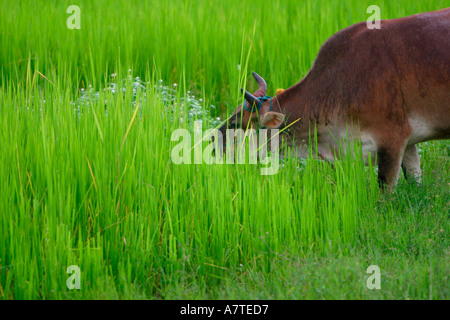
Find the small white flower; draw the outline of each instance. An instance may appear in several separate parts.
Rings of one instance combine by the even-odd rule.
[[[173,86],[176,87],[177,87],[177,83],[174,83]]]

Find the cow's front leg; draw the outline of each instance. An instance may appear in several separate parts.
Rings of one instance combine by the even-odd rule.
[[[399,175],[402,160],[403,156],[404,147],[398,148],[392,146],[386,147],[382,147],[380,146],[377,151],[378,171],[378,181],[380,185],[383,189],[386,188],[393,190],[396,186]]]
[[[420,160],[416,145],[411,145],[407,147],[406,148],[403,156],[403,160],[401,166],[402,167],[405,178],[410,179],[408,178],[412,178],[418,183],[422,182],[421,181],[421,177]]]

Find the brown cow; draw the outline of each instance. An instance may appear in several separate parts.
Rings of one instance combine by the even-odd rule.
[[[230,119],[220,130],[224,132],[227,127],[256,127],[260,124],[269,128],[285,127],[296,120],[301,119],[286,130],[289,141],[295,141],[293,146],[302,154],[302,142],[308,141],[311,133],[316,127],[318,139],[318,153],[323,159],[332,160],[337,153],[339,140],[348,138],[346,129],[350,127],[350,137],[361,139],[363,153],[377,154],[379,183],[395,187],[401,166],[406,176],[412,176],[420,182],[421,169],[416,144],[431,139],[450,139],[450,7],[439,11],[422,13],[407,17],[389,20],[381,20],[381,29],[368,29],[365,22],[355,24],[336,33],[323,44],[312,67],[303,80],[271,99],[273,111],[270,110],[270,101],[257,99],[266,95],[267,85],[261,77],[253,73],[260,87],[253,95],[245,91],[246,109],[239,106]]]

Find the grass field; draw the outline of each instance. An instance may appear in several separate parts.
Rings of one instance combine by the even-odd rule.
[[[450,146],[448,141],[435,141],[419,145],[424,181],[419,187],[401,177],[396,192],[383,194],[378,188],[375,167],[365,166],[359,157],[339,160],[333,165],[309,158],[304,162],[290,156],[276,175],[261,176],[260,165],[175,165],[171,160],[171,133],[178,128],[191,128],[196,117],[213,127],[241,102],[240,87],[253,91],[257,87],[250,75],[255,70],[267,80],[270,95],[299,81],[307,73],[322,43],[335,32],[354,23],[367,20],[366,8],[373,3],[380,7],[382,20],[447,7],[448,1],[313,1],[228,1],[173,0],[147,1],[0,1],[0,237],[0,299],[418,299],[449,299],[449,252]],[[68,29],[66,9],[74,3],[81,8],[81,29]],[[369,265],[381,267],[381,290],[369,290],[366,285]],[[67,267],[76,264],[81,269],[81,289],[67,289]]]

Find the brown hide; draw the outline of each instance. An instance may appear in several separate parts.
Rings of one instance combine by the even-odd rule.
[[[381,20],[381,29],[368,29],[365,22],[355,24],[340,31],[331,37],[323,44],[311,69],[303,80],[273,98],[274,111],[283,112],[286,120],[285,127],[299,118],[303,119],[289,127],[289,135],[299,141],[309,138],[312,125],[316,125],[319,139],[326,141],[330,131],[340,129],[351,123],[358,123],[360,132],[365,132],[375,141],[378,160],[380,183],[395,186],[401,164],[406,174],[413,174],[420,180],[420,169],[419,160],[415,144],[421,142],[434,139],[449,139],[450,132],[450,8],[433,12],[429,12],[392,20]],[[242,122],[252,121],[257,116],[244,111]],[[264,102],[258,116],[263,117],[268,110],[268,103]],[[235,114],[236,119],[240,114],[240,106]]]

